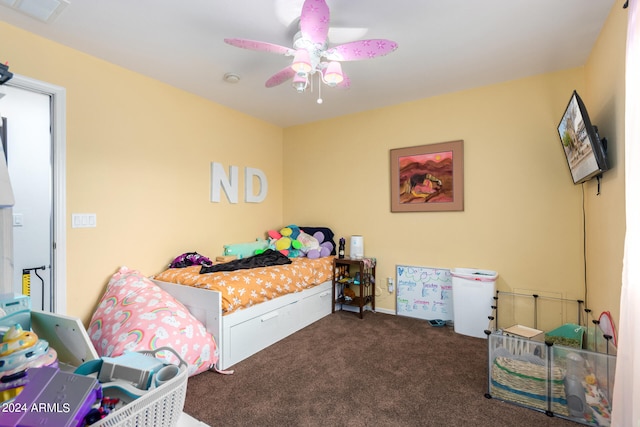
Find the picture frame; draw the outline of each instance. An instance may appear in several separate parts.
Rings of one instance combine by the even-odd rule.
[[[411,147],[390,149],[391,212],[464,211],[464,177],[463,140],[452,141]]]

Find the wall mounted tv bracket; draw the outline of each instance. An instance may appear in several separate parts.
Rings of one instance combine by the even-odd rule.
[[[0,64],[0,86],[8,81],[13,77],[13,73],[10,72],[9,69],[8,65],[4,64]]]
[[[608,142],[606,138],[600,138],[599,132],[598,131],[598,127],[594,125],[593,127],[596,134],[596,138],[601,141],[602,146],[604,150],[604,159],[608,169],[610,167],[609,162],[607,155],[608,147]],[[600,195],[600,190],[602,175],[602,173],[595,177],[597,181],[597,191],[596,195]]]

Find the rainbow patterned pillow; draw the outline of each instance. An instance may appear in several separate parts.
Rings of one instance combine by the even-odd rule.
[[[100,356],[115,357],[127,351],[153,350],[165,346],[173,348],[189,365],[189,375],[194,375],[209,369],[218,361],[217,346],[211,334],[207,332],[203,324],[191,315],[182,304],[139,272],[123,267],[111,277],[107,289],[92,317],[88,332],[96,351]],[[167,362],[177,363],[168,352],[158,357],[166,358]]]

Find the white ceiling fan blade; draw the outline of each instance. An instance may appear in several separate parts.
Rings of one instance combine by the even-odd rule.
[[[364,38],[368,32],[368,28],[362,27],[338,27],[330,26],[328,34],[328,38],[332,44],[341,44]]]
[[[250,50],[267,52],[285,55],[289,56],[294,54],[295,52],[293,49],[283,46],[265,42],[244,39],[232,38],[225,38],[224,41],[228,44],[233,46]]]
[[[329,29],[330,19],[330,12],[325,0],[305,0],[300,17],[300,29],[303,37],[315,44],[320,44],[324,45],[326,41]]]
[[[396,50],[398,46],[397,43],[390,40],[382,39],[371,39],[369,40],[360,40],[340,45],[327,50],[324,55],[328,60],[343,61],[350,61],[370,59],[386,55]]]
[[[270,88],[281,84],[294,77],[295,71],[291,67],[292,66],[288,66],[281,70],[268,79],[265,83],[265,87]]]

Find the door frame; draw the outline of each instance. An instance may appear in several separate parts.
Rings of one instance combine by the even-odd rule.
[[[53,181],[52,196],[52,218],[51,223],[53,229],[51,255],[53,273],[51,276],[53,288],[52,294],[51,311],[61,314],[66,314],[66,185],[66,92],[65,88],[15,74],[5,85],[44,94],[49,96],[51,101],[50,108],[51,116],[52,160]]]

